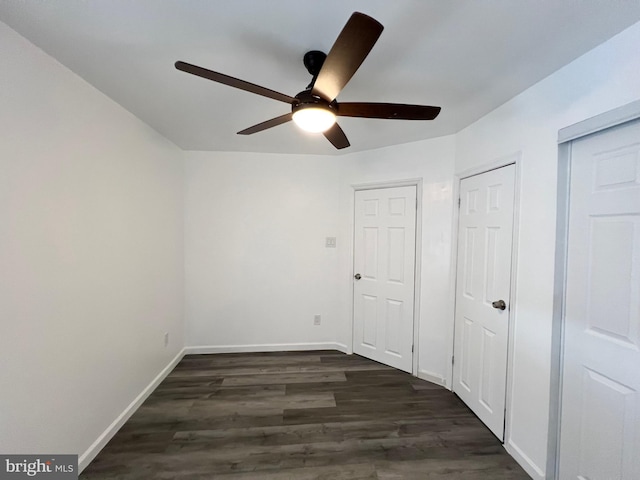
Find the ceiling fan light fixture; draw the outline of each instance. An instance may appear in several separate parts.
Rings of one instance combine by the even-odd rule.
[[[308,71],[313,77],[307,88],[293,97],[240,79],[181,61],[175,63],[176,69],[228,86],[288,104],[291,108],[291,112],[262,122],[237,132],[240,135],[249,135],[269,129],[293,120],[302,130],[315,133],[323,133],[325,138],[337,149],[342,149],[350,146],[347,136],[336,122],[336,116],[399,120],[434,120],[440,112],[441,107],[392,103],[358,102],[339,103],[337,99],[338,95],[356,72],[370,52],[380,36],[384,27],[376,20],[360,12],[354,12],[349,19],[331,48],[328,54],[317,50],[308,51],[303,58],[303,62]]]
[[[336,121],[336,115],[330,110],[326,108],[315,106],[311,106],[309,107],[297,109],[293,114],[293,121],[302,129],[308,132],[315,133],[319,133],[324,132],[333,126]]]

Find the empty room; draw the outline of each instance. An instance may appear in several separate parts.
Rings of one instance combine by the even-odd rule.
[[[295,480],[330,479],[481,479],[638,480],[640,473],[640,3],[636,0],[456,0],[338,1],[76,0],[42,1],[0,1],[0,469],[0,478]]]

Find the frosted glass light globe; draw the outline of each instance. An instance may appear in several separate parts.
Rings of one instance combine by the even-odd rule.
[[[336,122],[336,117],[334,113],[327,109],[321,108],[308,107],[297,110],[293,115],[293,121],[303,130],[314,133],[319,133],[327,130]]]

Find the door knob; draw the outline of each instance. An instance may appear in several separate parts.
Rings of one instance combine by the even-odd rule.
[[[354,277],[356,280],[360,280],[361,278],[361,274],[358,273],[354,275]]]
[[[505,310],[506,308],[506,303],[502,300],[499,300],[492,302],[493,309],[494,308],[501,310]]]

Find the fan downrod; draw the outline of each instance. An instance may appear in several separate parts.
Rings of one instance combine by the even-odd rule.
[[[327,56],[324,52],[316,50],[306,52],[303,58],[303,62],[308,72],[312,75],[312,79],[307,88],[309,90],[313,88],[314,84]]]

